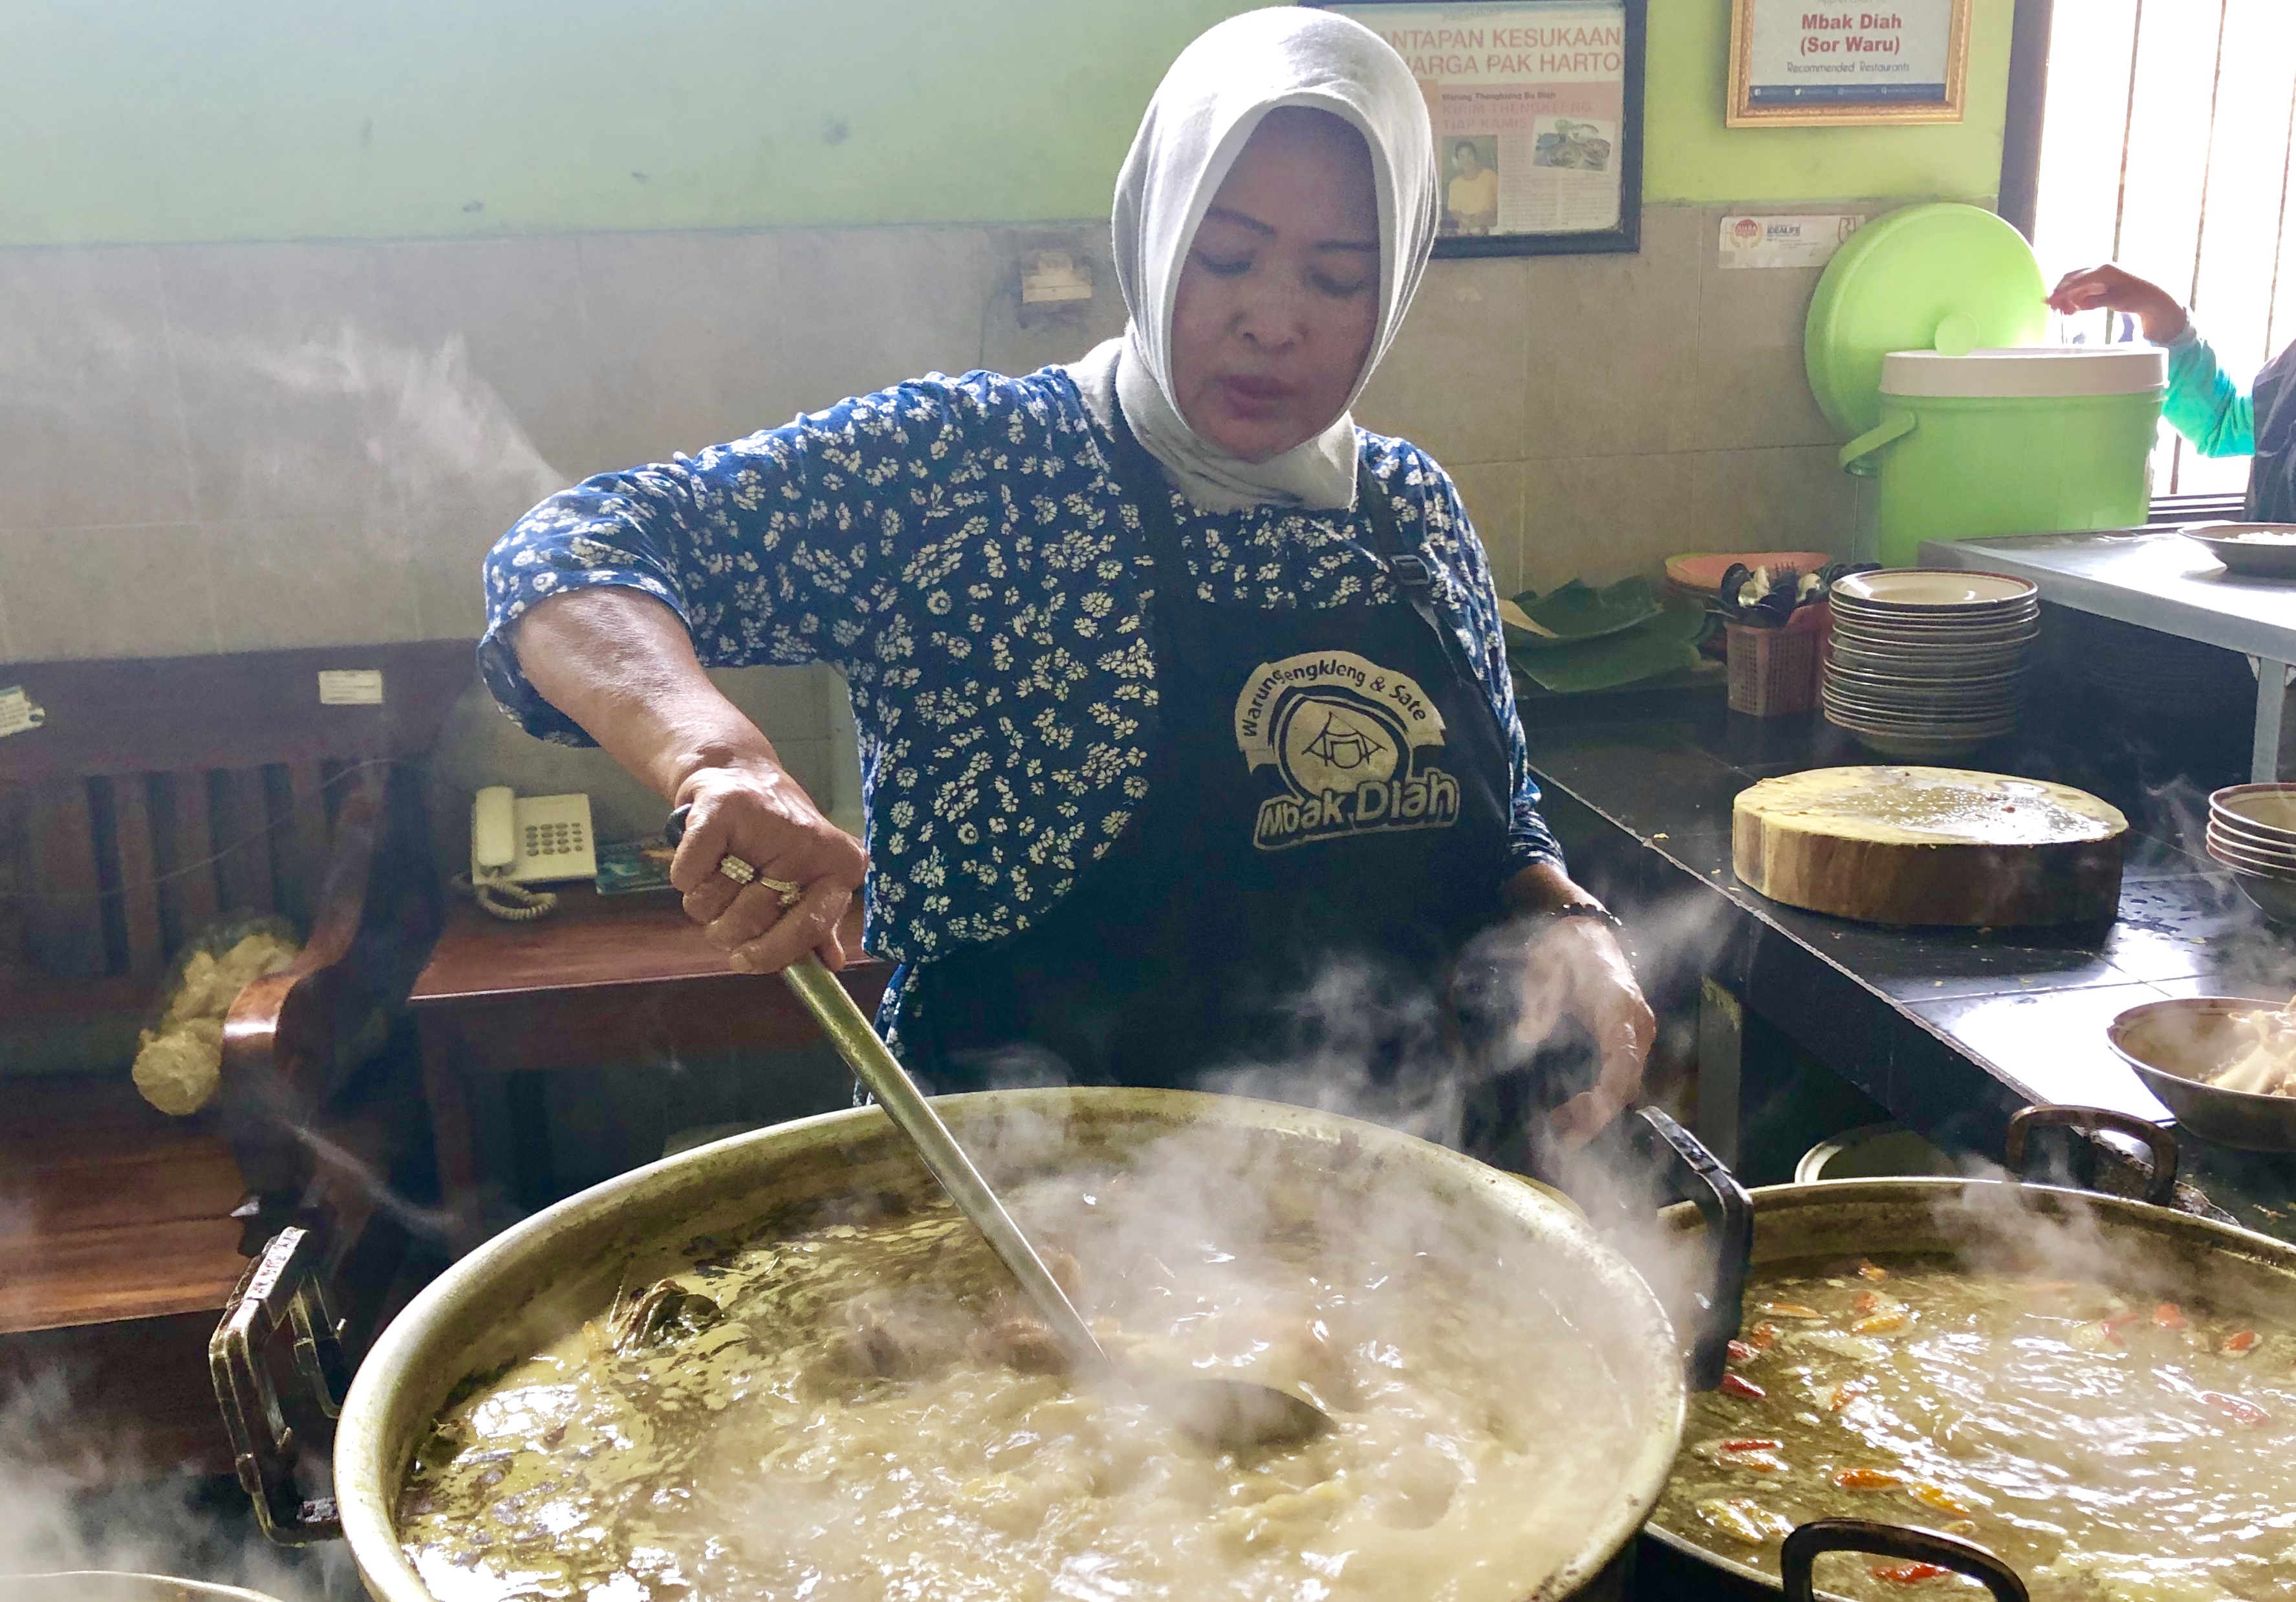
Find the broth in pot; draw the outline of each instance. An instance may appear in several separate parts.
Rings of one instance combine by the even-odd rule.
[[[1654,1521],[1664,1531],[1775,1577],[1782,1535],[1813,1518],[1861,1518],[1938,1528],[1989,1547],[2021,1573],[2036,1602],[2246,1602],[2296,1598],[2296,1310],[2271,1318],[2224,1310],[2198,1295],[2169,1300],[2093,1251],[2079,1272],[1972,1268],[1947,1256],[1841,1258],[1766,1264],[1749,1286],[1744,1321],[1722,1390],[1693,1399],[1683,1451]],[[1826,1590],[1860,1599],[1979,1592],[1977,1587],[1918,1563],[1835,1557],[1818,1574]]]
[[[1645,1386],[1590,1302],[1534,1262],[1523,1242],[1390,1163],[1337,1184],[1325,1164],[1271,1162],[1218,1130],[1182,1128],[1111,1162],[1065,1165],[1012,1188],[1011,1201],[1119,1361],[1237,1375],[1300,1389],[1335,1418],[1317,1440],[1236,1455],[1190,1440],[1139,1396],[1072,1383],[987,1248],[944,1201],[914,1191],[863,1192],[692,1242],[668,1259],[637,1254],[588,1319],[453,1393],[414,1451],[396,1508],[400,1546],[439,1602],[584,1598],[590,1602],[875,1602],[879,1598],[1236,1598],[1238,1602],[1417,1597],[1502,1602],[1533,1595],[1635,1491],[1628,1478],[1649,1434]]]

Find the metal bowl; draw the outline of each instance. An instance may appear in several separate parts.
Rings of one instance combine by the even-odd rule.
[[[2285,878],[2249,869],[2218,859],[2229,871],[2236,887],[2248,900],[2260,911],[2268,921],[2284,927],[2296,928],[2296,878]]]
[[[2296,1152],[2296,1098],[2224,1089],[2203,1082],[2203,1077],[2228,1066],[2234,1047],[2232,1023],[2236,1015],[2276,1006],[2277,1002],[2230,998],[2187,998],[2148,1003],[2120,1013],[2106,1031],[2110,1044],[2190,1134],[2209,1142],[2247,1151]]]
[[[1797,1162],[1793,1181],[1801,1185],[1833,1179],[1864,1179],[1904,1177],[1956,1177],[1963,1171],[1963,1164],[1915,1131],[1892,1121],[1857,1127],[1812,1146]]]
[[[2177,532],[2204,547],[2232,572],[2246,576],[2296,579],[2296,524],[2216,522],[2185,525]]]

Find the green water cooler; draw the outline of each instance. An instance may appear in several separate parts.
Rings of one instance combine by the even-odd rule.
[[[2031,250],[2015,229],[1991,212],[1960,204],[1907,207],[1866,224],[1835,253],[1814,296],[1806,326],[1805,357],[1813,392],[1826,416],[1849,439],[1839,454],[1844,470],[1876,480],[1874,555],[1887,566],[1915,565],[1923,541],[1993,535],[2136,526],[2150,515],[2150,460],[2165,390],[2166,353],[2144,346],[2047,346],[2046,287]]]

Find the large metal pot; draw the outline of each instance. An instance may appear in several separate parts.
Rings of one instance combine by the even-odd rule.
[[[544,1339],[605,1306],[630,1255],[644,1248],[764,1219],[824,1198],[890,1190],[922,1199],[932,1183],[881,1113],[870,1107],[780,1126],[686,1152],[592,1188],[494,1238],[439,1277],[384,1333],[360,1367],[340,1420],[332,1466],[342,1529],[367,1588],[381,1602],[433,1602],[399,1547],[393,1510],[411,1449],[458,1382],[535,1349]],[[935,1104],[960,1138],[976,1150],[1011,1149],[1014,1130],[1029,1125],[1058,1131],[1044,1155],[1118,1155],[1183,1125],[1211,1124],[1247,1140],[1253,1170],[1279,1167],[1354,1192],[1396,1175],[1495,1226],[1534,1260],[1588,1336],[1608,1351],[1628,1401],[1633,1437],[1613,1501],[1541,1598],[1597,1596],[1615,1585],[1629,1543],[1655,1503],[1678,1446],[1685,1406],[1684,1368],[1671,1322],[1641,1277],[1567,1206],[1497,1171],[1408,1136],[1333,1115],[1230,1097],[1139,1089],[1081,1089],[998,1092],[945,1098]]]
[[[11,1602],[275,1602],[265,1594],[234,1586],[162,1576],[107,1571],[73,1571],[34,1575],[0,1575],[0,1596]]]
[[[2177,1149],[2167,1130],[2125,1115],[2087,1108],[2028,1108],[2010,1126],[2012,1171],[2021,1169],[2026,1132],[2040,1124],[2066,1123],[2112,1130],[2144,1139],[2151,1146],[2154,1165],[2145,1201],[2007,1180],[1929,1178],[1833,1180],[1760,1187],[1749,1192],[1754,1213],[1751,1266],[1792,1260],[1951,1253],[1974,1255],[2003,1242],[2007,1220],[2023,1214],[2050,1220],[2080,1219],[2120,1245],[2168,1300],[2182,1286],[2226,1309],[2281,1311],[2296,1301],[2296,1247],[2238,1228],[2170,1209]],[[1702,1543],[1652,1524],[1644,1531],[1636,1563],[1647,1594],[1668,1595],[1694,1588],[1702,1594],[1772,1599],[1782,1596],[1781,1581]],[[1668,1208],[1660,1221],[1685,1251],[1701,1251],[1707,1224],[1693,1207]],[[1844,1540],[1822,1547],[1881,1553],[1899,1549]],[[1949,1562],[1945,1552],[1924,1549],[1919,1557]]]

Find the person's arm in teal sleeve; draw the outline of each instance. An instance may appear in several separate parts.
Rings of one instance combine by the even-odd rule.
[[[2110,263],[2066,274],[2046,299],[2050,308],[2068,316],[2099,308],[2137,317],[2148,341],[2165,349],[2169,358],[2169,382],[2163,414],[2171,425],[2205,456],[2213,457],[2253,455],[2252,401],[2222,373],[2212,349],[2198,334],[2182,304],[2165,289]]]
[[[2253,455],[2253,402],[2221,369],[2212,349],[2188,319],[2184,329],[2165,344],[2169,358],[2169,383],[2163,413],[2169,423],[2205,456],[2217,457]]]

